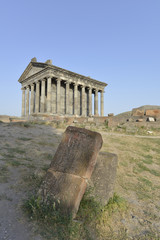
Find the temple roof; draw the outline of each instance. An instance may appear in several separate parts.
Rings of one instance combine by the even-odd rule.
[[[59,72],[63,74],[67,74],[70,77],[74,77],[89,81],[93,83],[94,82],[98,84],[105,86],[103,87],[107,86],[107,84],[103,82],[101,82],[95,79],[79,74],[53,65],[51,60],[47,60],[45,63],[39,62],[38,63],[36,58],[32,58],[31,61],[26,68],[20,77],[18,81],[21,83],[22,83],[28,79],[29,79],[33,76],[35,76],[42,72],[50,70],[54,72]]]

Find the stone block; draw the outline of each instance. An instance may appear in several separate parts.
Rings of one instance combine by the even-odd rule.
[[[46,174],[45,179],[41,188],[39,192],[46,201],[48,200],[46,199],[52,199],[56,204],[56,208],[60,210],[63,214],[68,215],[72,214],[73,219],[75,217],[79,207],[80,202],[86,189],[87,185],[86,180],[78,176],[70,174],[60,172],[56,172],[51,169],[49,169]]]
[[[160,109],[156,109],[154,110],[146,110],[146,116],[151,116],[155,117],[160,116]]]
[[[149,122],[154,122],[156,120],[152,117],[148,117],[147,120]]]
[[[94,118],[93,117],[89,117],[91,118],[88,118],[88,122],[94,122]]]
[[[144,110],[135,108],[136,109],[132,109],[132,116],[144,116]]]
[[[66,130],[60,143],[53,159],[45,177],[45,179],[41,186],[39,193],[42,197],[43,201],[47,201],[48,197],[52,199],[56,204],[57,208],[61,210],[65,214],[75,216],[84,193],[87,185],[86,182],[90,178],[95,166],[97,158],[98,153],[103,143],[101,135],[99,133],[90,131],[82,128],[73,127],[69,126]]]
[[[52,60],[50,59],[45,62],[46,63],[50,65],[52,65]]]
[[[95,132],[82,128],[68,126],[63,136],[61,143],[60,143],[53,159],[50,167],[55,171],[67,173],[76,175],[80,176],[84,178],[90,178],[91,175],[97,158],[98,153],[102,146],[103,141],[101,136],[99,133]]]
[[[97,163],[96,164],[90,180],[88,185],[93,187],[93,191],[91,191],[91,195],[95,197],[95,199],[101,203],[102,205],[106,205],[107,204],[109,199],[113,196],[114,191],[114,187],[116,176],[118,160],[118,158],[116,154],[105,152],[100,152],[97,159]]]

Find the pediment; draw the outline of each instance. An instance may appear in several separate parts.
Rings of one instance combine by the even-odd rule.
[[[43,69],[42,67],[33,67],[33,65],[30,71],[29,71],[25,78],[27,78],[35,74],[36,73],[37,73]]]
[[[45,66],[44,64],[40,64],[31,62],[29,64],[22,74],[18,81],[21,82],[25,80],[27,78],[39,72],[46,67]]]

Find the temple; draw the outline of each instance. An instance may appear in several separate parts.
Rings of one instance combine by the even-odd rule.
[[[37,62],[37,58],[33,58],[21,76],[18,81],[22,84],[22,117],[27,117],[31,115],[38,114],[43,114],[45,113],[53,115],[81,116],[85,117],[96,116],[104,116],[104,89],[107,84],[85,76],[69,71],[53,65],[51,60],[47,60],[45,63]],[[100,92],[100,97],[98,97],[98,92]],[[100,103],[98,102],[100,99]]]

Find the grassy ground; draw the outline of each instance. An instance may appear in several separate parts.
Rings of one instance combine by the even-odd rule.
[[[156,240],[160,239],[160,186],[159,182],[160,174],[160,152],[159,148],[160,142],[160,138],[145,137],[141,138],[139,131],[138,136],[130,135],[125,135],[125,128],[122,132],[101,131],[104,143],[103,144],[102,151],[117,153],[119,159],[114,196],[105,207],[100,206],[93,198],[89,198],[86,192],[81,204],[76,219],[72,221],[61,216],[55,210],[53,205],[51,209],[41,205],[40,201],[35,197],[44,175],[53,157],[61,138],[64,129],[56,129],[51,126],[28,123],[22,123],[8,124],[0,123],[0,206],[3,211],[4,204],[10,204],[7,210],[9,215],[2,211],[1,218],[4,223],[7,217],[12,221],[17,223],[17,229],[12,229],[9,225],[4,229],[4,225],[0,221],[0,237],[5,239],[6,235],[5,231],[8,231],[8,236],[12,237],[17,231],[17,236],[21,234],[18,229],[24,228],[29,235],[23,240],[39,239],[38,240],[54,239],[79,240],[98,240],[139,239]],[[18,207],[16,214],[16,218],[12,213]],[[17,194],[19,197],[17,201]]]

